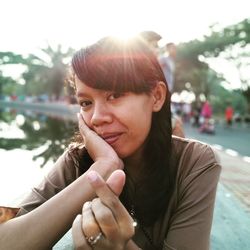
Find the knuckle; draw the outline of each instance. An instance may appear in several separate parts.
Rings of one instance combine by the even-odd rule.
[[[97,207],[100,206],[101,201],[100,198],[94,198],[92,201],[92,209],[95,210],[96,210]]]
[[[102,221],[106,221],[113,216],[112,211],[109,209],[102,206],[104,205],[100,199],[101,198],[95,198],[93,201],[93,209],[96,217]]]
[[[113,215],[111,211],[112,210],[106,209],[104,210],[102,210],[99,216],[100,216],[100,218],[104,221],[109,220]]]

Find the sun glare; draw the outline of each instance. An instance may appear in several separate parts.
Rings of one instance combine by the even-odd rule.
[[[137,35],[137,33],[136,32],[132,32],[130,28],[128,27],[125,29],[123,29],[113,33],[112,35],[113,35],[118,38],[125,41],[128,40]]]

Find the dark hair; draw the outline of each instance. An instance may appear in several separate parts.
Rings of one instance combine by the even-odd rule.
[[[163,73],[156,57],[146,43],[140,38],[135,38],[125,42],[111,37],[106,37],[94,44],[78,51],[73,55],[72,64],[73,73],[83,82],[90,87],[98,89],[110,90],[120,92],[149,93],[156,86],[157,82],[161,81],[167,84]],[[153,114],[152,121],[152,126],[146,142],[146,145],[144,154],[146,165],[142,179],[136,185],[136,192],[133,196],[128,194],[126,187],[121,195],[121,199],[128,210],[133,203],[136,213],[137,219],[147,225],[152,224],[165,210],[172,193],[175,173],[170,164],[172,131],[171,124],[170,99],[170,93],[167,89],[166,99],[161,110]],[[130,176],[127,176],[126,185],[128,185]]]
[[[139,37],[140,36],[148,42],[157,41],[157,42],[162,39],[162,36],[157,33],[154,31],[143,31],[139,33]]]
[[[175,43],[171,42],[167,43],[166,46],[167,48],[172,47],[176,47]]]

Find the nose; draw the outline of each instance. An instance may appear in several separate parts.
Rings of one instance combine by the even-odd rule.
[[[112,121],[112,114],[110,110],[105,104],[101,103],[96,103],[94,107],[94,108],[91,119],[91,124],[96,127],[104,124],[105,123],[111,123]]]

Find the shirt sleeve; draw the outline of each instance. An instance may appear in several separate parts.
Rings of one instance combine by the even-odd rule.
[[[19,216],[29,212],[36,208],[46,201],[59,192],[71,183],[78,177],[79,177],[79,173],[76,161],[71,155],[68,150],[64,154],[59,157],[55,164],[50,171],[44,178],[40,184],[32,189],[31,191],[20,204],[20,209],[16,216]]]
[[[190,143],[181,158],[180,161],[177,176],[177,199],[176,206],[171,217],[170,224],[166,238],[164,242],[164,249],[193,250],[208,250],[209,246],[210,236],[213,214],[216,193],[217,185],[220,176],[221,168],[212,149],[207,145],[199,143]]]

